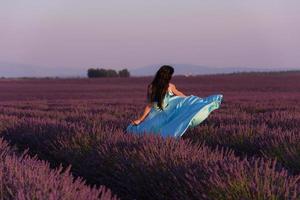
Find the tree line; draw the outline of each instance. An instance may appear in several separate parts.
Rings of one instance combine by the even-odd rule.
[[[107,77],[130,77],[130,73],[127,68],[117,71],[113,69],[109,69],[99,68],[101,69],[95,68],[90,68],[89,70],[88,68],[87,76],[90,78]]]

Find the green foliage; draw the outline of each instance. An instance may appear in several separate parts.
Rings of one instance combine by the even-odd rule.
[[[130,71],[129,73],[128,69],[123,69],[117,72],[117,71],[113,69],[109,69],[99,68],[101,69],[95,68],[90,68],[89,70],[88,68],[87,76],[90,78],[107,77],[130,77]]]
[[[130,73],[127,69],[123,69],[118,72],[120,77],[130,77]]]

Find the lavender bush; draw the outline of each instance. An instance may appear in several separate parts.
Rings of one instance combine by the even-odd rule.
[[[63,199],[67,200],[80,199],[84,200],[89,199],[100,199],[105,200],[112,199],[116,200],[117,198],[113,196],[110,190],[103,186],[102,185],[99,189],[87,187],[82,179],[77,179],[75,181],[70,172],[70,167],[63,171],[62,166],[55,170],[51,170],[47,162],[37,160],[36,158],[32,158],[25,154],[18,156],[8,147],[7,143],[0,139],[0,186],[0,199],[16,199],[20,200],[31,199]]]

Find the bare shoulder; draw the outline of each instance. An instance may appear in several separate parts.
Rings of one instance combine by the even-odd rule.
[[[170,83],[169,84],[168,90],[171,90],[172,91],[176,88],[174,84]]]
[[[171,83],[169,83],[169,87],[175,87],[175,84]]]

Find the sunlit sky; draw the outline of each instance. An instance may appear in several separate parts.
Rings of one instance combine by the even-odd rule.
[[[158,63],[183,63],[206,66],[242,66],[287,67],[300,67],[300,0],[187,0],[113,0],[109,1],[95,0],[1,0],[0,13],[0,62],[18,63],[44,67],[59,67],[80,68],[94,66],[101,66],[115,68],[125,67],[130,68],[136,68]]]

